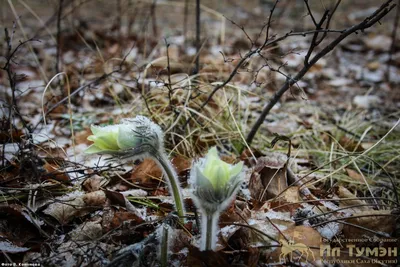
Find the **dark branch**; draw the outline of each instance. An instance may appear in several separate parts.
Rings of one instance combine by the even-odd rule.
[[[272,108],[279,100],[282,96],[295,82],[299,81],[316,62],[321,58],[331,51],[344,39],[348,36],[358,31],[362,31],[370,27],[379,21],[393,9],[397,4],[391,4],[392,0],[389,0],[383,4],[371,15],[363,20],[362,22],[347,29],[340,35],[334,40],[326,46],[310,60],[308,64],[305,64],[301,70],[297,73],[293,79],[286,81],[283,85],[274,95],[270,101],[267,105],[263,110],[261,114],[253,126],[246,139],[247,143],[251,144],[258,130],[264,121],[266,117]]]

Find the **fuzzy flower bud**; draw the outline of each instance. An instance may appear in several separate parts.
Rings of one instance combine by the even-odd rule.
[[[199,208],[209,213],[217,211],[222,211],[229,205],[230,201],[234,198],[235,194],[238,189],[243,177],[243,163],[241,162],[235,165],[228,164],[220,159],[218,155],[217,149],[214,147],[208,151],[206,157],[194,163],[191,174],[191,182],[196,204]]]
[[[133,159],[139,159],[150,158],[154,160],[162,170],[167,179],[170,190],[174,198],[177,212],[182,224],[184,221],[185,212],[178,178],[175,170],[168,158],[165,152],[164,145],[164,135],[160,127],[144,116],[137,116],[133,119],[123,119],[120,124],[106,126],[104,127],[92,125],[91,128],[93,134],[86,138],[94,143],[86,149],[85,153],[89,154],[100,153],[115,154],[122,157]]]
[[[228,164],[220,159],[217,150],[214,146],[208,152],[205,158],[203,158],[194,163],[192,167],[190,181],[193,191],[193,200],[196,206],[202,212],[201,235],[201,250],[215,250],[216,245],[217,225],[220,213],[226,209],[235,196],[244,175],[243,170],[243,163],[241,162],[235,165]]]
[[[160,127],[144,116],[137,116],[133,119],[123,119],[120,124],[105,126],[100,126],[92,125],[91,128],[93,134],[86,138],[94,143],[84,152],[88,154],[101,153],[117,154],[123,153],[133,148],[139,147],[143,145],[149,145],[159,151],[164,151],[163,138],[163,133]]]

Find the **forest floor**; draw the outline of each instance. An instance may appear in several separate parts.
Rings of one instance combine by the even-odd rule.
[[[164,224],[170,225],[168,264],[174,266],[319,266],[394,266],[398,264],[397,249],[399,245],[400,138],[400,45],[392,39],[397,6],[386,16],[370,28],[350,35],[312,66],[280,99],[266,117],[250,144],[246,138],[263,109],[281,87],[301,70],[312,42],[314,23],[322,18],[325,10],[334,8],[335,1],[312,1],[309,11],[304,1],[280,1],[275,8],[274,1],[202,1],[199,68],[196,72],[195,3],[191,1],[142,1],[21,1],[0,1],[2,26],[8,30],[1,32],[0,52],[0,142],[0,246],[2,263],[27,263],[48,266],[167,266],[160,258],[161,234]],[[109,125],[144,114],[164,130],[166,150],[179,175],[186,208],[185,224],[181,224],[174,214],[174,204],[161,171],[152,160],[131,161],[105,155],[90,155],[83,153],[90,146],[91,125]],[[217,146],[222,158],[229,163],[244,162],[246,174],[236,199],[220,217],[217,251],[200,251],[199,213],[192,202],[189,178],[193,161],[204,156],[212,146]],[[329,30],[342,30],[362,22],[386,1],[343,1],[330,21]],[[246,58],[247,53],[262,45],[267,31],[272,41],[292,31],[304,33],[287,37]],[[310,56],[317,54],[341,33],[331,31]],[[202,106],[214,88],[227,82],[206,104]]]

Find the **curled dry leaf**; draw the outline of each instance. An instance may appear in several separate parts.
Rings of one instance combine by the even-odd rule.
[[[78,241],[90,241],[95,240],[102,236],[102,227],[100,223],[100,221],[88,221],[90,222],[85,222],[77,227],[69,233],[71,240]]]
[[[200,251],[197,247],[191,246],[189,248],[189,253],[187,259],[186,266],[196,267],[209,266],[230,266],[227,260],[227,256],[221,252],[209,251]]]
[[[143,222],[143,219],[139,217],[133,213],[129,212],[122,211],[120,212],[115,212],[112,220],[110,225],[111,229],[114,229],[121,226],[124,223],[129,223],[135,225],[139,224]]]
[[[148,187],[157,186],[158,182],[154,179],[160,179],[162,176],[162,171],[152,159],[144,159],[136,168],[132,173],[131,176],[131,182],[139,184]]]
[[[362,175],[358,172],[354,170],[347,168],[345,168],[346,171],[348,176],[358,182],[363,183],[364,183],[364,180]]]
[[[279,240],[281,246],[271,253],[269,263],[278,263],[283,259],[288,263],[288,258],[292,257],[293,262],[299,262],[309,263],[317,261],[321,258],[320,255],[320,247],[322,244],[322,238],[320,234],[316,230],[311,227],[307,226],[294,226],[282,232],[282,235],[280,235]]]
[[[269,153],[264,157],[258,158],[254,171],[250,179],[249,185],[249,189],[252,197],[256,199],[261,202],[275,197],[279,195],[282,191],[288,187],[287,178],[286,164],[287,160],[287,155],[280,153]]]
[[[14,250],[16,252],[30,240],[39,237],[38,230],[29,218],[24,214],[24,209],[21,205],[12,204],[7,206],[4,205],[0,206],[0,234],[1,238],[5,240],[2,244],[5,250],[11,252]]]
[[[341,201],[339,201],[339,206],[340,208],[344,208],[349,207],[349,209],[344,210],[347,212],[355,213],[368,210],[371,208],[365,204],[367,204],[365,201],[358,198],[346,188],[342,186],[340,186],[336,189],[336,193]]]
[[[258,162],[253,158],[253,154],[256,159],[257,159],[263,156],[265,156],[266,155],[257,149],[253,148],[251,148],[251,152],[249,149],[245,149],[240,156],[240,160],[244,161],[245,165],[248,166],[253,166]]]
[[[43,212],[46,214],[51,216],[56,219],[59,223],[63,225],[69,222],[75,218],[89,214],[92,211],[102,207],[106,200],[106,196],[103,191],[96,191],[91,193],[83,194],[76,192],[56,199],[57,202],[50,204]]]
[[[171,161],[177,172],[179,176],[180,175],[185,172],[189,171],[191,167],[191,162],[193,161],[181,155],[176,155]]]
[[[60,167],[54,164],[49,164],[51,163],[46,162],[43,167],[43,168],[48,172],[44,175],[45,179],[53,179],[61,182],[68,183],[70,182],[70,178],[68,174],[64,172],[60,171]]]
[[[126,208],[126,210],[132,213],[136,216],[141,218],[143,215],[136,207],[131,204],[124,194],[117,192],[109,190],[104,190],[105,193],[108,199],[110,200],[111,204]],[[145,191],[141,190],[142,191],[146,193]]]
[[[82,186],[86,191],[91,192],[97,191],[100,190],[101,187],[105,186],[108,182],[108,180],[101,176],[97,175],[93,175],[93,176],[87,179],[83,182]]]
[[[343,234],[346,238],[351,239],[355,239],[365,237],[373,237],[375,232],[390,234],[394,231],[396,224],[396,220],[397,216],[392,215],[390,210],[367,210],[354,214],[353,213],[353,218],[349,218],[344,220],[345,222],[350,223],[343,226]],[[364,228],[369,229],[370,231],[363,229]],[[362,227],[362,228],[356,227],[358,226]]]
[[[297,186],[291,186],[280,195],[276,200],[271,203],[270,202],[270,207],[274,209],[276,211],[286,211],[291,213],[292,215],[295,210],[301,206],[301,203],[302,199],[300,195],[299,187]]]

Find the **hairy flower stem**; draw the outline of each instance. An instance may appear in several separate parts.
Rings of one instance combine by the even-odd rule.
[[[211,214],[202,213],[202,229],[201,236],[201,250],[203,251],[207,251],[214,250],[216,246],[216,236],[217,224],[219,216],[219,212],[215,212]]]
[[[207,221],[206,222],[207,226],[206,224],[207,231],[206,229],[206,240],[205,242],[206,246],[205,250],[211,250],[212,248],[213,231],[213,225],[212,220],[213,222],[213,216],[211,215],[207,215],[206,218]]]
[[[169,227],[167,224],[163,224],[162,226],[162,230],[161,247],[161,255],[160,259],[161,265],[163,267],[167,267],[168,263],[168,243]]]
[[[154,151],[152,154],[154,160],[158,163],[166,177],[169,182],[169,187],[171,191],[172,189],[172,196],[173,196],[177,212],[178,215],[181,223],[184,223],[184,216],[185,211],[184,209],[183,200],[180,188],[177,174],[174,167],[173,166],[170,162],[165,153]]]

